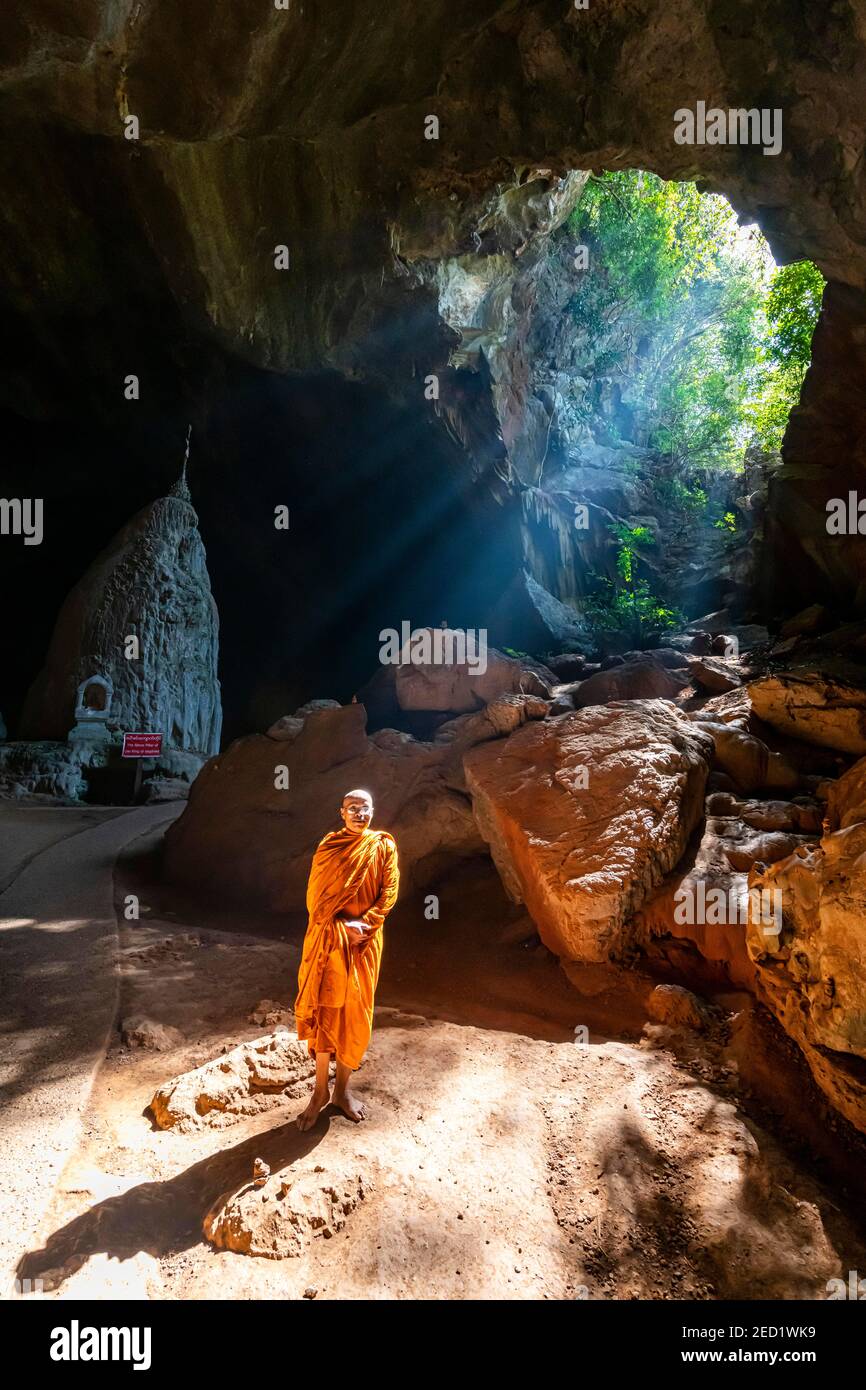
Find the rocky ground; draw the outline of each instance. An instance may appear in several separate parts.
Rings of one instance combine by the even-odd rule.
[[[308,1088],[308,1064],[280,1012],[254,1011],[261,1001],[291,1002],[303,920],[198,909],[155,879],[155,835],[121,864],[116,902],[133,890],[143,902],[140,922],[121,921],[121,1028],[95,1081],[81,1144],[62,1176],[47,1223],[51,1236],[26,1260],[25,1273],[43,1278],[48,1297],[263,1298],[823,1298],[828,1278],[866,1262],[866,1252],[852,1215],[854,1187],[831,1163],[760,1100],[759,1078],[750,1075],[746,995],[718,995],[706,1005],[656,986],[652,972],[585,966],[568,981],[519,909],[507,904],[489,864],[470,863],[441,889],[439,920],[426,922],[420,897],[403,900],[388,923],[376,1032],[358,1081],[372,1115],[358,1127],[332,1108],[304,1135],[293,1124]],[[220,1093],[213,1082],[231,1049],[263,1037],[280,1058],[279,1089]],[[216,1061],[216,1069],[186,1084],[176,1124],[160,1130],[146,1107],[170,1079]],[[760,1054],[773,1090],[799,1084],[781,1038],[764,1015]],[[256,1158],[271,1170],[261,1189],[251,1182]],[[234,1248],[216,1248],[202,1232],[209,1213],[213,1238]]]

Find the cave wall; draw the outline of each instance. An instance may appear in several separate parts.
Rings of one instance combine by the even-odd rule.
[[[866,29],[862,4],[849,0],[821,6],[799,0],[609,0],[583,11],[553,0],[441,0],[272,7],[255,0],[80,0],[8,0],[0,19],[0,213],[4,237],[4,273],[0,290],[0,408],[7,426],[3,494],[31,494],[30,476],[46,477],[54,505],[65,497],[86,517],[83,532],[58,540],[53,610],[102,542],[172,476],[187,419],[214,451],[191,475],[199,489],[226,464],[208,422],[218,419],[240,371],[258,372],[264,400],[267,378],[332,369],[438,424],[422,392],[427,372],[442,373],[465,335],[444,308],[451,265],[495,261],[491,303],[504,321],[517,312],[511,269],[555,223],[567,201],[569,170],[634,166],[724,192],[744,219],[759,221],[779,262],[808,255],[832,283],[803,400],[785,445],[786,472],[775,484],[767,585],[781,603],[794,597],[775,576],[790,573],[791,537],[812,559],[799,574],[797,599],[811,600],[817,581],[846,602],[856,595],[863,569],[858,547],[800,542],[803,508],[817,513],[826,479],[860,475],[866,268],[864,145],[866,120]],[[520,361],[497,364],[486,356],[494,412],[460,380],[438,415],[472,463],[488,433],[502,432],[470,475],[493,491],[527,470],[541,426],[521,392]],[[777,108],[784,112],[784,149],[774,158],[755,148],[675,145],[673,112],[696,102]],[[448,441],[425,448],[411,428],[396,466],[438,472]],[[18,629],[25,651],[35,650],[53,615],[48,602]],[[238,465],[268,470],[284,456],[272,440]],[[3,546],[15,575],[32,574],[37,560]],[[132,371],[141,377],[141,400],[123,400],[123,377]],[[201,521],[210,558],[220,543],[203,504]],[[274,268],[274,246],[289,246],[290,269]],[[439,118],[439,139],[423,138],[429,115]],[[138,140],[124,138],[130,114],[141,122]]]
[[[783,444],[783,466],[771,481],[767,510],[768,543],[762,564],[763,599],[769,609],[781,613],[816,602],[866,613],[866,565],[862,535],[829,535],[827,529],[827,503],[834,498],[848,499],[849,491],[866,492],[866,298],[858,288],[831,283],[825,290],[821,315],[813,338],[812,361],[802,388],[800,403],[792,412]]]

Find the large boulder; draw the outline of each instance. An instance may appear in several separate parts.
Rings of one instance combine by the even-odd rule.
[[[830,832],[843,829],[859,822],[866,822],[866,758],[862,758],[855,763],[838,779],[829,785],[826,814],[827,828]]]
[[[576,708],[582,708],[617,701],[656,699],[671,700],[687,686],[687,680],[647,654],[645,658],[625,662],[610,669],[599,671],[585,679],[572,696]]]
[[[780,753],[770,750],[762,740],[731,723],[724,723],[719,719],[702,717],[703,712],[696,717],[696,723],[712,738],[714,746],[714,766],[729,776],[736,787],[745,794],[765,789],[792,790],[800,784],[801,776],[797,769]]]
[[[824,605],[815,603],[805,608],[784,622],[780,630],[780,636],[784,639],[805,635],[811,635],[821,631],[832,624],[832,616]]]
[[[755,713],[766,723],[784,734],[842,752],[860,755],[866,753],[866,690],[819,672],[772,674],[749,685],[749,694]]]
[[[631,941],[628,918],[676,863],[701,816],[711,741],[670,702],[649,700],[595,706],[520,729],[505,742],[476,746],[463,759],[476,817],[510,897],[526,904],[547,947],[570,960],[602,961],[621,954]]]
[[[479,649],[471,648],[466,654],[477,658],[471,661],[420,661],[415,658],[424,652],[417,646],[414,658],[402,664],[383,663],[372,677],[358,690],[358,697],[367,710],[371,723],[378,728],[387,722],[404,723],[406,714],[422,717],[424,713],[459,714],[480,710],[504,694],[532,694],[548,698],[558,678],[547,667],[529,658],[515,659],[491,647],[486,648],[483,662],[478,660]],[[455,640],[460,635],[456,630],[417,629],[419,643],[424,638],[442,642],[442,654],[447,656],[461,654]],[[444,645],[447,638],[453,645]]]
[[[706,656],[702,657],[693,657],[688,660],[688,667],[691,680],[700,687],[714,694],[724,693],[738,688],[742,682],[737,670],[722,659]]]
[[[438,711],[460,713],[478,710],[501,695],[509,693],[529,693],[541,696],[548,696],[556,678],[548,672],[549,681],[544,678],[543,670],[510,657],[493,648],[487,648],[483,660],[465,661],[416,661],[406,662],[395,667],[395,695],[400,709],[407,711]],[[452,639],[458,635],[450,630],[422,629],[422,633],[429,634],[431,642],[443,642],[443,652],[453,654],[455,647],[444,645],[443,639]]]
[[[338,810],[345,791],[358,786],[369,788],[375,800],[375,824],[396,834],[404,885],[422,887],[454,861],[486,852],[463,787],[460,750],[473,739],[469,730],[458,748],[446,740],[437,745],[417,741],[408,734],[389,728],[367,736],[364,705],[315,707],[302,718],[300,730],[285,739],[286,723],[278,720],[277,736],[253,735],[235,741],[224,753],[208,762],[193,785],[186,809],[165,835],[165,868],[170,879],[273,912],[303,909],[311,856],[326,831],[339,828]]]
[[[755,895],[755,910],[750,915],[747,944],[756,968],[760,994],[804,1053],[817,1082],[835,1106],[860,1130],[866,1133],[866,922],[866,820],[860,819],[823,836],[818,845],[803,848],[770,867],[756,866],[748,878]],[[768,914],[757,911],[760,902],[778,906],[782,930],[773,930],[767,924]],[[846,820],[845,811],[837,800],[836,814]],[[862,815],[862,805],[851,810]]]

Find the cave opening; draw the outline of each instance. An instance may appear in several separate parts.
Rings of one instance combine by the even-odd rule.
[[[782,466],[781,443],[808,369],[825,283],[819,269],[807,259],[778,266],[758,223],[741,220],[725,197],[635,169],[579,174],[579,193],[570,212],[544,243],[525,346],[531,397],[548,407],[548,429],[522,492],[525,560],[538,581],[582,615],[602,651],[651,646],[702,613],[725,608],[745,619],[766,619],[759,587],[769,482]]]
[[[467,254],[423,261],[409,294],[428,307],[394,315],[363,347],[373,362],[386,353],[411,364],[401,385],[334,370],[270,372],[218,347],[199,352],[173,323],[183,345],[150,364],[156,400],[132,412],[68,388],[61,408],[4,413],[11,458],[9,490],[25,493],[31,471],[42,477],[52,566],[41,565],[34,548],[6,546],[1,557],[9,584],[27,589],[29,605],[13,608],[6,619],[18,659],[5,678],[3,711],[12,730],[40,666],[60,604],[88,564],[132,515],[169,487],[178,471],[187,420],[195,421],[189,476],[219,617],[224,740],[264,727],[312,697],[350,700],[377,670],[381,632],[403,624],[487,628],[499,645],[541,656],[564,644],[530,622],[509,596],[522,569],[579,618],[584,644],[599,653],[656,645],[686,619],[719,607],[755,617],[767,486],[779,464],[780,439],[807,367],[824,278],[809,260],[778,268],[757,225],[738,218],[723,196],[632,169],[573,173],[564,178],[560,211],[519,258],[478,237]],[[431,296],[446,346],[431,359],[406,357],[414,336],[430,327]],[[289,509],[288,531],[273,526],[277,506]],[[431,401],[423,388],[431,365],[437,388]],[[532,200],[533,180],[511,191]],[[176,358],[186,363],[179,400]],[[147,311],[170,319],[166,304]]]
[[[818,1299],[863,1264],[866,1083],[863,856],[866,852],[866,583],[856,494],[865,490],[864,39],[854,4],[545,4],[530,0],[392,7],[201,0],[59,6],[12,0],[4,17],[0,125],[4,273],[0,278],[0,421],[5,447],[0,545],[6,655],[0,680],[0,920],[9,963],[10,1133],[38,1162],[5,1165],[18,1216],[5,1233],[55,1291],[175,1297],[480,1297]],[[394,839],[401,873],[360,1090],[371,1095],[374,1125],[350,1129],[338,1113],[288,1149],[313,1066],[292,1036],[309,926],[320,927],[321,1005],[342,997],[342,971],[329,969],[337,899],[310,886],[349,787],[371,793],[383,867]],[[408,626],[487,631],[494,657],[480,684],[454,660],[388,668],[381,636]],[[86,1120],[72,1167],[45,1115]],[[126,731],[162,745],[131,776]],[[42,537],[29,546],[24,521],[38,502]],[[286,1090],[271,1064],[285,1047]],[[370,891],[389,902],[385,869]]]

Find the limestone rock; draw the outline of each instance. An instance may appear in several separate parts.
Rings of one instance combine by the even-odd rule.
[[[801,638],[798,636],[794,636],[775,643],[770,650],[770,655],[774,660],[783,657],[789,657],[801,643]]]
[[[804,848],[778,863],[750,873],[749,886],[760,893],[778,894],[782,912],[782,932],[775,933],[759,920],[749,921],[747,945],[757,970],[761,994],[792,1038],[801,1046],[817,1082],[841,1112],[860,1130],[866,1133],[866,1014],[862,1003],[866,997],[866,946],[863,924],[866,919],[866,880],[861,869],[866,853],[866,821],[858,821],[823,836],[818,847]]]
[[[318,1166],[299,1172],[290,1169],[290,1176],[270,1175],[262,1185],[251,1181],[239,1190],[223,1194],[206,1215],[203,1225],[204,1236],[218,1248],[270,1259],[297,1257],[317,1237],[330,1238],[345,1227],[347,1219],[371,1191],[370,1177],[357,1173],[329,1173]]]
[[[497,641],[510,647],[537,653],[572,650],[587,639],[586,630],[577,612],[562,602],[541,585],[525,570],[521,570],[506,590],[491,616],[491,629]]]
[[[713,693],[723,693],[738,688],[742,683],[739,675],[733,667],[719,659],[705,656],[691,658],[688,662],[689,675],[694,683]]]
[[[749,693],[755,713],[770,726],[793,737],[843,752],[859,755],[866,753],[866,691],[818,672],[770,675],[749,685]]]
[[[733,870],[747,873],[755,864],[770,864],[780,861],[795,852],[801,845],[809,843],[810,837],[789,832],[761,830],[756,831],[733,818],[727,822],[713,818],[712,827],[719,835],[719,844]]]
[[[188,799],[189,789],[189,783],[179,778],[159,777],[151,777],[146,784],[146,804],[152,804],[163,803]]]
[[[282,1094],[300,1096],[314,1071],[314,1064],[305,1044],[287,1031],[278,1031],[238,1046],[212,1061],[168,1081],[156,1091],[149,1108],[158,1127],[186,1132],[203,1126],[220,1127],[236,1122],[237,1118],[270,1108]]]
[[[722,609],[692,620],[686,626],[686,632],[705,632],[713,636],[726,633],[730,630],[732,620],[728,609]]]
[[[770,751],[762,740],[732,725],[700,718],[698,725],[711,736],[715,749],[714,764],[730,776],[739,790],[748,793],[766,788],[793,789],[800,785],[800,773],[779,753]]]
[[[86,767],[95,764],[101,765],[105,760],[104,750],[71,746],[67,742],[39,741],[13,741],[0,746],[0,798],[14,800],[44,796],[61,801],[74,802],[84,797],[87,791]]]
[[[752,726],[753,720],[752,708],[747,689],[741,686],[734,690],[728,691],[703,701],[700,710],[692,714],[693,719],[701,722],[708,720],[734,725],[747,732],[753,732]]]
[[[424,710],[460,713],[476,710],[505,693],[532,693],[543,697],[549,694],[549,687],[534,669],[490,647],[486,653],[486,670],[477,669],[478,663],[407,663],[396,667],[395,685],[397,702],[402,710]],[[430,628],[434,636],[438,630]]]
[[[526,904],[547,947],[571,960],[600,961],[620,954],[629,943],[628,918],[678,860],[702,812],[710,740],[667,701],[649,700],[590,707],[558,719],[524,727],[503,743],[477,746],[463,757],[477,819],[510,897]]]
[[[109,726],[117,730],[162,732],[164,746],[210,756],[219,746],[221,719],[220,685],[217,677],[218,617],[211,591],[197,515],[183,489],[152,502],[123,527],[70,593],[59,611],[45,666],[28,693],[19,726],[23,739],[65,739],[73,721],[73,708],[79,683],[94,674],[109,677],[114,683]],[[141,653],[139,660],[124,658],[124,639],[130,634],[138,635]]]
[[[666,637],[669,647],[684,654],[707,655],[712,651],[712,639],[709,633],[703,632],[685,632],[671,635]]]
[[[121,1025],[121,1033],[124,1041],[128,1046],[157,1051],[169,1051],[185,1042],[183,1034],[175,1027],[137,1015],[125,1019]]]
[[[688,659],[684,652],[674,647],[660,647],[646,650],[637,650],[624,653],[624,661],[640,661],[651,660],[669,669],[682,671],[688,664]]]
[[[403,888],[426,886],[434,869],[484,851],[463,786],[459,748],[421,742],[398,730],[383,730],[368,738],[365,729],[366,710],[362,704],[313,709],[304,719],[302,731],[286,743],[259,734],[240,739],[202,769],[182,816],[166,831],[165,865],[168,878],[195,886],[199,892],[280,912],[303,909],[310,865],[316,845],[326,832],[339,827],[339,808],[345,791],[358,786],[371,790],[375,805],[374,824],[397,835]],[[278,767],[287,768],[288,789],[276,786]],[[505,706],[519,723],[522,706],[518,697],[516,706]],[[485,710],[478,718],[489,729]]]
[[[544,719],[550,708],[550,703],[536,695],[511,694],[500,696],[478,712],[461,716],[445,723],[436,731],[435,743],[448,743],[460,748],[467,748],[488,740],[509,735],[529,720]]]
[[[302,728],[291,744],[292,770],[302,777],[310,777],[319,772],[325,772],[337,765],[364,758],[367,751],[366,714],[363,705],[354,704],[343,707],[335,703],[326,707],[312,707],[304,718]]]
[[[291,742],[300,732],[303,727],[304,722],[303,718],[286,715],[275,721],[266,732],[266,736],[278,742]]]
[[[671,700],[688,684],[685,679],[651,658],[627,662],[609,669],[600,671],[582,682],[573,696],[575,707],[580,708],[617,701],[656,699]]]
[[[804,797],[792,801],[774,800],[745,800],[724,792],[719,792],[707,797],[706,808],[708,816],[719,817],[734,817],[753,829],[764,831],[788,831],[811,836],[821,833],[823,816],[820,805],[814,798]]]
[[[866,757],[859,760],[837,780],[829,785],[827,804],[827,828],[831,831],[844,829],[856,823],[866,821]]]
[[[705,960],[722,965],[733,983],[747,989],[754,989],[755,969],[746,949],[745,937],[748,912],[747,875],[732,868],[726,849],[725,831],[734,830],[737,823],[709,817],[693,862],[686,857],[647,900],[635,918],[634,929],[639,940],[668,937],[693,943]]]
[[[571,652],[561,655],[546,656],[546,663],[560,682],[569,682],[580,679],[589,674],[586,670],[587,662],[585,657],[579,652]]]
[[[780,632],[782,639],[788,639],[804,635],[812,635],[829,626],[832,622],[832,618],[826,607],[821,604],[812,604],[787,620],[782,625]]]
[[[649,997],[647,1005],[649,1016],[657,1022],[673,1027],[687,1027],[701,1031],[706,1027],[711,1015],[707,1005],[689,990],[672,984],[662,984],[654,988]]]

